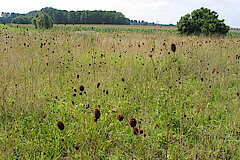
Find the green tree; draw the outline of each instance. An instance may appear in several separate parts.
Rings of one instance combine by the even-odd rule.
[[[34,28],[45,29],[49,29],[53,27],[53,21],[51,17],[47,14],[46,13],[42,13],[41,15],[36,17],[32,19],[32,24],[36,27]]]
[[[229,26],[225,25],[224,20],[220,20],[218,19],[218,15],[215,11],[211,11],[210,9],[201,7],[203,8],[195,10],[190,14],[186,14],[185,16],[181,17],[180,21],[177,24],[178,31],[183,34],[193,34],[200,35],[198,34],[210,35],[214,34],[225,35],[229,30]]]
[[[11,22],[17,24],[30,24],[31,22],[31,17],[25,16],[18,16],[14,18],[13,18]]]

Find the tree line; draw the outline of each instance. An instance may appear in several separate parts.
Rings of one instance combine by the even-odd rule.
[[[53,20],[55,24],[114,24],[129,25],[131,21],[127,18],[120,12],[112,11],[104,11],[100,10],[88,11],[89,10],[83,11],[72,11],[60,10],[49,7],[45,7],[38,11],[32,11],[26,14],[12,13],[2,12],[0,19],[0,23],[9,23],[24,24],[28,24],[32,23],[32,19],[35,17],[39,16],[43,13],[47,13]]]
[[[30,12],[26,14],[3,12],[1,13],[0,22],[0,23],[4,23],[25,24],[31,24],[33,19],[39,16],[43,13],[47,13],[53,20],[54,24],[110,24],[129,25],[162,25],[151,22],[146,22],[142,20],[131,20],[125,17],[121,12],[111,11],[94,10],[94,11],[85,10],[81,11],[72,11],[60,10],[50,7],[45,7],[40,10],[36,11],[30,11]]]

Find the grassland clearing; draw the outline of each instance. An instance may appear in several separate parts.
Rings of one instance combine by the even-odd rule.
[[[236,36],[219,37],[183,36],[171,31],[145,28],[144,29],[134,28],[83,26],[58,26],[48,31],[39,31],[30,26],[1,26],[0,35],[0,106],[0,159],[129,159],[133,158],[140,159],[240,159],[240,153],[240,64],[240,39]],[[132,118],[136,119],[136,126],[131,128],[130,123]],[[171,44],[176,44],[176,52],[171,52]],[[123,121],[119,121],[119,115],[124,115]],[[61,121],[65,126],[59,126]],[[138,134],[142,130],[144,134]]]

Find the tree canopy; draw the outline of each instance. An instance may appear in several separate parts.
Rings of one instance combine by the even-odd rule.
[[[47,14],[46,13],[42,13],[39,17],[38,15],[37,17],[32,19],[32,22],[35,27],[35,28],[44,29],[49,29],[53,27],[53,21],[51,17]]]
[[[40,10],[30,11],[29,13],[25,14],[2,12],[0,19],[0,23],[12,23],[25,24],[29,24],[31,23],[33,18],[42,14],[43,13],[47,13],[53,20],[55,24],[109,24],[130,25],[150,25],[169,26],[174,26],[171,24],[167,25],[151,23],[152,22],[146,22],[142,20],[131,20],[125,17],[121,12],[111,11],[94,10],[94,11],[85,10],[81,11],[72,11],[60,10],[50,7],[45,7]]]
[[[32,18],[36,17],[37,15],[39,16],[43,13],[47,13],[53,20],[55,24],[119,24],[126,25],[130,24],[130,20],[124,16],[121,12],[111,11],[104,11],[100,10],[88,11],[89,10],[81,11],[73,11],[59,10],[51,7],[47,7],[37,11],[32,11],[26,14],[10,13],[6,12],[2,12],[2,17],[0,17],[0,23],[20,23],[24,24],[31,23]]]
[[[27,16],[18,16],[14,18],[13,18],[11,22],[17,24],[30,24],[31,22],[31,17]]]
[[[220,20],[219,21],[217,12],[211,10],[207,8],[203,8],[202,6],[202,8],[195,10],[190,14],[186,14],[185,16],[181,17],[180,21],[177,24],[178,31],[181,33],[188,34],[194,34],[198,35],[200,34],[209,35],[216,34],[225,35],[229,30],[229,26],[225,25],[224,20]]]
[[[41,11],[49,14],[53,19],[55,24],[130,24],[130,20],[123,15],[122,13],[114,11],[104,11],[100,10],[88,11],[72,11],[60,10],[49,7],[47,7],[42,9],[41,10]]]

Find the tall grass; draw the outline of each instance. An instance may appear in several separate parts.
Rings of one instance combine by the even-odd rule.
[[[206,37],[184,36],[167,32],[128,32],[113,28],[106,28],[100,29],[88,28],[78,31],[74,28],[55,29],[48,31],[37,31],[20,27],[16,29],[10,29],[15,27],[0,30],[0,87],[0,159],[157,159],[240,159],[240,144],[239,140],[240,132],[240,103],[239,99],[240,89],[239,67],[240,57],[240,39],[235,37]],[[135,127],[131,127],[129,122],[134,117],[137,121],[136,127],[144,133],[136,135]],[[95,122],[96,115],[93,114],[96,109],[100,110],[100,118]],[[65,128],[61,131],[56,123],[63,122]],[[176,53],[171,52],[172,43],[176,44]],[[118,115],[124,115],[124,119],[119,122]],[[84,86],[84,90],[80,91],[80,85]]]

